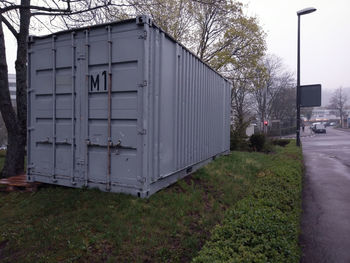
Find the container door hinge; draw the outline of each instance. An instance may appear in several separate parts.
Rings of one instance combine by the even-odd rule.
[[[147,38],[147,31],[143,31],[143,33],[137,37],[139,38],[137,39],[141,39],[146,40]]]
[[[142,135],[146,135],[146,129],[139,129],[138,132],[138,134]]]
[[[137,86],[142,88],[147,86],[148,84],[147,80],[144,80],[142,83],[138,84],[139,85]]]
[[[33,127],[27,127],[28,132],[29,131],[32,131],[36,129]]]

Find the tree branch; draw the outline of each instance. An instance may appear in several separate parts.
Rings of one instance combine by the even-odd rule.
[[[53,33],[53,31],[44,23],[39,19],[35,17],[34,18],[41,24],[51,33]]]
[[[4,23],[14,36],[17,40],[18,37],[18,33],[15,29],[11,24],[4,16],[0,15],[1,17],[1,19]]]
[[[113,4],[110,2],[105,3],[107,4],[100,5],[86,9],[80,10],[81,11],[70,12],[64,11],[66,12],[35,12],[30,15],[32,16],[45,15],[52,16],[65,15],[70,16],[88,12],[90,11],[94,11],[94,10],[109,6],[128,7],[131,5],[121,4],[122,5]]]
[[[0,14],[13,10],[18,9],[27,9],[38,10],[48,12],[56,12],[65,13],[70,12],[70,9],[59,9],[46,7],[36,6],[32,6],[14,5],[10,5],[12,6],[7,6],[0,9]]]

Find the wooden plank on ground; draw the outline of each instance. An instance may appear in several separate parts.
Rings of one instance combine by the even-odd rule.
[[[11,192],[16,191],[24,191],[29,192],[36,191],[39,184],[41,183],[33,182],[27,182],[27,178],[26,175],[18,175],[12,177],[0,179],[0,185],[2,185],[5,187],[1,187],[0,190],[1,191]]]

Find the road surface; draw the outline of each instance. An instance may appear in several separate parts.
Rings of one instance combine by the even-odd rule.
[[[310,137],[309,130],[305,127],[305,131],[302,135],[302,143],[304,159],[306,169],[305,173],[303,193],[303,207],[300,242],[302,247],[302,263],[350,263],[350,132],[341,131],[331,128],[327,128],[327,134],[317,134]]]

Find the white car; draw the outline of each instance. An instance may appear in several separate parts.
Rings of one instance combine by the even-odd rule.
[[[316,133],[326,133],[326,129],[324,124],[316,124],[314,127],[313,131]]]

